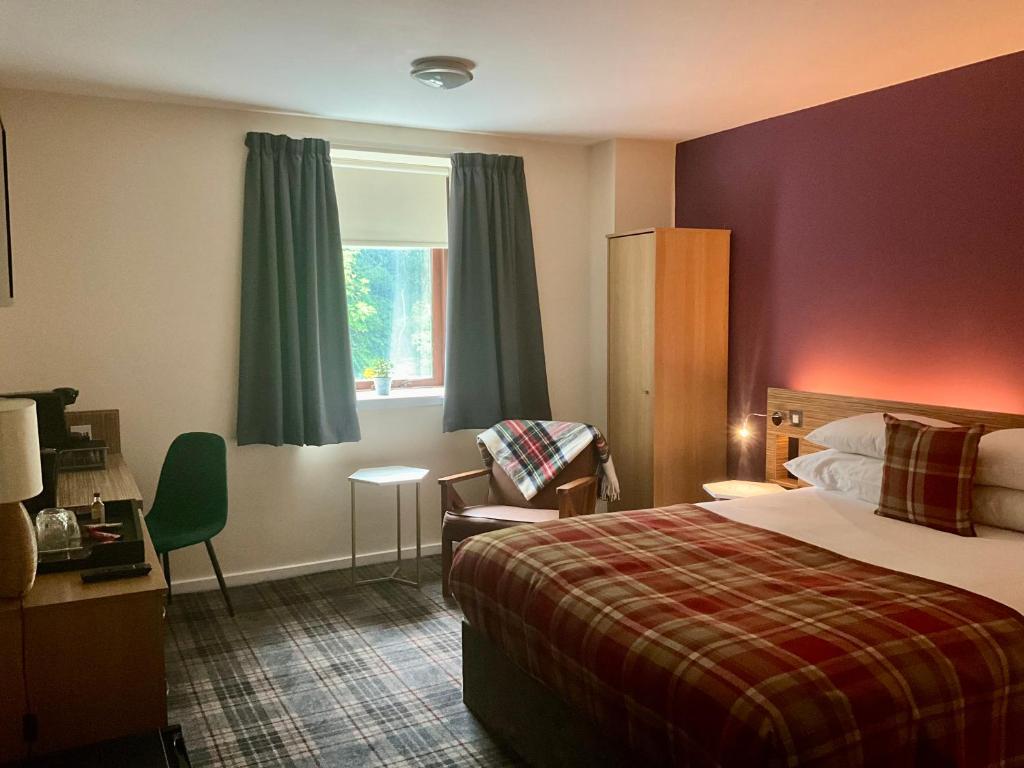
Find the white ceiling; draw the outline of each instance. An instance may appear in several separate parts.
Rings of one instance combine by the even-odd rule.
[[[514,0],[277,0],[0,0],[0,85],[280,110],[368,122],[457,130],[533,134],[589,139],[616,137],[690,138],[1000,55],[1024,49],[1024,0]],[[440,53],[476,60],[476,81],[457,91],[441,92],[423,87],[407,77],[411,59]]]

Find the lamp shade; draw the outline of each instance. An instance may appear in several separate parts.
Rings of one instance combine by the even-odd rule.
[[[39,439],[35,404],[34,400],[0,398],[0,503],[20,502],[37,496],[43,489]]]

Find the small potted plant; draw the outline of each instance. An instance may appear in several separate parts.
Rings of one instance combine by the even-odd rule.
[[[391,375],[393,368],[393,364],[385,359],[381,358],[374,361],[371,366],[366,372],[370,374],[369,377],[373,379],[376,392],[382,396],[386,396],[390,394],[392,380]]]

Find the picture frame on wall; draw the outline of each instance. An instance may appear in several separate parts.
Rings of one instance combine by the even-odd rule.
[[[0,116],[0,307],[13,303],[14,295],[13,262],[11,239],[7,152],[7,134]]]

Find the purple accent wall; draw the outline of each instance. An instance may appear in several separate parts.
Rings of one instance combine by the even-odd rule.
[[[1018,53],[678,144],[676,166],[676,225],[732,229],[729,398],[731,423],[737,424],[748,411],[763,411],[768,386],[1024,413],[1024,53]],[[762,476],[764,453],[760,440],[745,446],[730,441],[730,472],[745,477]]]

